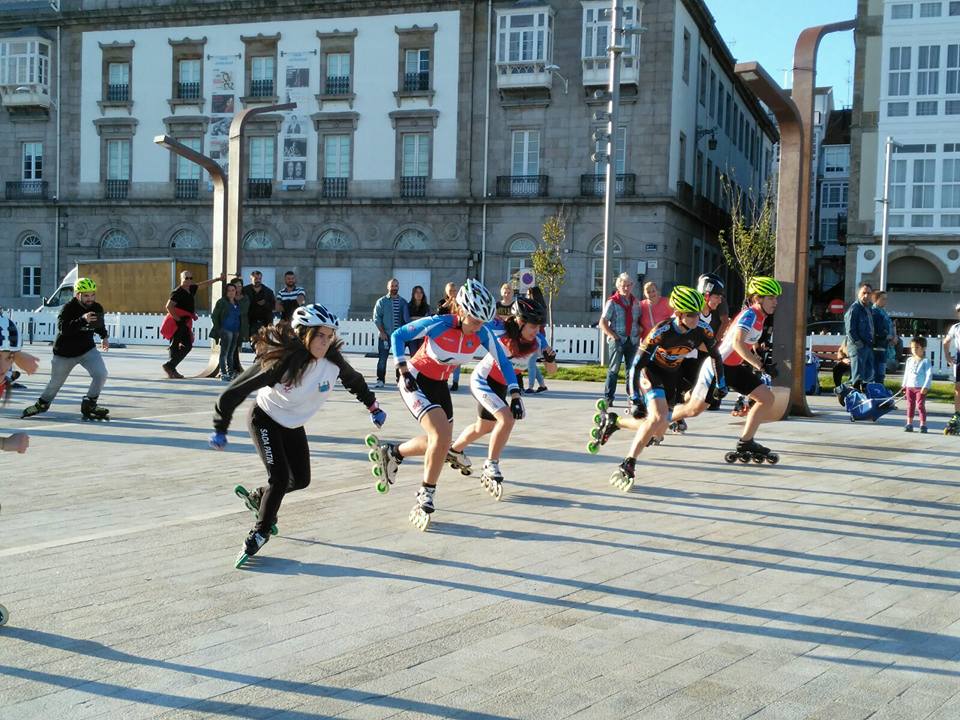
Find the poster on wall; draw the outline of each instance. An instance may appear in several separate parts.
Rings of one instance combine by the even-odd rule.
[[[283,102],[297,102],[297,108],[286,113],[281,127],[280,150],[280,174],[283,190],[303,190],[305,186],[310,118],[307,113],[308,103],[311,98],[310,87],[311,65],[316,61],[316,51],[305,51],[301,52],[282,52],[283,65],[280,76],[284,85]]]
[[[239,104],[238,89],[240,82],[240,54],[230,55],[208,55],[205,65],[208,73],[206,85],[211,91],[210,119],[207,134],[207,154],[218,162],[224,170],[228,171],[229,152],[228,148],[229,128]]]

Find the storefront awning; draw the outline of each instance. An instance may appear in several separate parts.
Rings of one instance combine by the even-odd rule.
[[[952,293],[929,293],[889,292],[886,309],[889,315],[894,318],[926,319],[935,320],[956,320],[956,315],[954,308],[960,300],[960,295]]]

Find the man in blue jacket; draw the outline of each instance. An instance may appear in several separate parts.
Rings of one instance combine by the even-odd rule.
[[[378,351],[377,378],[376,388],[383,388],[385,384],[385,379],[387,360],[390,350],[390,337],[393,331],[410,322],[409,306],[406,300],[399,295],[399,281],[395,278],[391,278],[387,284],[387,294],[377,300],[374,309],[374,321],[379,332]]]
[[[857,302],[852,303],[845,316],[845,325],[847,340],[847,346],[851,362],[851,384],[862,389],[865,383],[874,381],[874,323],[871,302],[872,287],[864,282],[859,288]]]

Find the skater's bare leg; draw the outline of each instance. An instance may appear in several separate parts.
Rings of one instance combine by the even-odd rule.
[[[428,446],[428,437],[425,435],[420,435],[403,442],[396,448],[403,458],[418,456],[422,456],[426,453]]]
[[[646,422],[645,418],[637,419],[626,413],[621,415],[617,415],[617,427],[621,429],[627,429],[638,430],[644,426]]]
[[[672,413],[672,420],[676,422],[682,419],[697,417],[707,409],[707,403],[690,397],[685,403],[675,406]]]
[[[490,459],[499,461],[502,452],[508,440],[515,422],[510,410],[507,408],[502,408],[495,414],[496,420],[495,426],[492,432],[490,442],[488,453],[489,460]]]
[[[475,441],[481,437],[490,433],[495,426],[495,422],[478,418],[475,422],[464,428],[457,440],[452,444],[451,449],[457,452],[462,452]]]
[[[768,408],[772,405],[774,398],[772,390],[767,385],[759,385],[748,397],[756,402],[750,409],[747,415],[741,438],[744,440],[752,440]]]
[[[446,456],[452,442],[452,423],[448,420],[444,411],[439,408],[434,408],[423,415],[420,422],[427,434],[425,438],[426,446],[423,453],[424,457],[424,475],[423,484],[431,486],[435,486],[445,462]],[[402,445],[400,451],[401,455],[406,455]]]
[[[669,413],[666,399],[661,397],[655,397],[652,403],[647,399],[648,416],[637,431],[631,445],[630,456],[637,458],[653,437],[662,437],[667,430]]]

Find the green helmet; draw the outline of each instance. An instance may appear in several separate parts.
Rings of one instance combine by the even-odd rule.
[[[776,279],[766,276],[758,276],[750,279],[747,288],[747,295],[751,296],[755,295],[762,296],[780,296],[783,291],[781,284]]]
[[[89,278],[79,278],[76,282],[74,289],[76,293],[85,293],[96,292],[97,286],[93,280]]]
[[[705,301],[703,295],[693,288],[686,286],[675,286],[669,297],[669,305],[676,311],[682,313],[699,313],[702,309]]]

